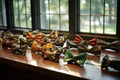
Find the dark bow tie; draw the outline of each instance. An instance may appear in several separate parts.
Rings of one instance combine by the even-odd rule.
[[[101,46],[100,45],[92,46],[91,50],[90,48],[89,50],[88,46],[83,45],[79,45],[78,47],[78,51],[81,53],[86,52],[91,53],[95,55],[100,56],[101,54]]]
[[[108,55],[105,55],[103,59],[102,60],[101,68],[104,70],[105,69],[109,70],[108,69],[108,67],[114,68],[116,70],[120,71],[120,61],[116,60],[110,60]]]
[[[101,45],[102,49],[111,49],[117,51],[117,52],[120,51],[120,40],[118,40],[111,42],[107,42],[102,40],[98,40],[96,44],[99,45]]]

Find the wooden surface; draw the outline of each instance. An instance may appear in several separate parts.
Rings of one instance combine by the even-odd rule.
[[[25,56],[21,55],[16,55],[11,53],[10,50],[2,49],[0,45],[0,63],[2,63],[10,66],[15,67],[18,69],[25,71],[35,72],[51,76],[55,76],[53,77],[64,80],[69,79],[69,80],[73,79],[78,80],[79,78],[82,79],[99,80],[120,80],[120,73],[118,72],[106,71],[102,71],[101,68],[101,60],[105,54],[107,54],[111,57],[109,58],[115,60],[120,60],[120,52],[116,52],[102,51],[101,56],[99,57],[91,55],[89,55],[87,56],[87,60],[84,65],[83,67],[71,64],[68,64],[62,61],[64,60],[60,59],[59,63],[53,62],[54,61],[43,60],[40,55],[36,54],[33,54],[28,50]]]

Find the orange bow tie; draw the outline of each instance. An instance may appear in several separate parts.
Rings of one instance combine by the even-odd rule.
[[[28,39],[32,39],[38,42],[41,42],[41,38],[42,39],[44,35],[41,33],[37,34],[36,36],[31,33],[32,32],[27,32],[26,37],[27,41]]]

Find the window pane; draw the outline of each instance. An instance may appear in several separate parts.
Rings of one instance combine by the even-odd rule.
[[[104,4],[103,0],[91,0],[91,14],[94,15],[103,15],[103,10],[104,12],[103,8],[104,6],[103,2]]]
[[[3,26],[1,27],[6,26],[7,26],[6,17],[6,11],[5,4],[5,0],[0,0],[0,26]]]
[[[117,6],[117,0],[80,0],[80,32],[96,33],[105,34],[116,34],[116,20],[117,8],[116,4]],[[87,28],[85,27],[86,25],[87,27]],[[89,16],[89,20],[88,18]]]
[[[52,29],[56,30],[59,30],[59,24],[60,26],[59,19],[59,15],[50,15],[50,29],[54,30]]]
[[[48,0],[40,0],[40,12],[43,13],[44,12],[45,13],[49,13],[49,4],[48,6],[49,2]]]
[[[24,28],[32,28],[31,21],[31,9],[30,0],[13,0],[13,4],[14,16],[15,27]]]
[[[63,14],[68,14],[68,0],[61,0],[60,3],[60,13]]]
[[[50,30],[54,29],[57,30],[61,30],[68,31],[69,28],[67,27],[69,26],[68,23],[68,0],[40,0],[40,18],[41,24],[40,22],[41,28],[42,29],[46,29]]]
[[[90,24],[90,17],[88,16],[81,16],[80,19],[80,24],[81,22],[80,27],[80,31],[83,32],[90,32],[90,26],[89,28]]]
[[[49,15],[43,14],[41,16],[41,28],[44,29],[49,29]]]
[[[21,26],[19,24],[19,20],[20,20],[18,15],[16,14],[14,14],[14,16],[15,26],[17,27]]]
[[[50,0],[49,4],[50,2],[50,13],[59,13],[59,0]]]
[[[21,14],[25,14],[25,1],[23,0],[19,0],[19,11]]]
[[[116,17],[111,17],[113,16],[109,17],[111,16],[106,16],[105,19],[105,33],[108,34],[116,34]],[[111,19],[113,20],[110,20]]]
[[[69,24],[68,19],[69,21],[68,15],[61,15],[61,31],[68,31],[69,27],[68,28]]]
[[[91,16],[91,33],[103,33],[103,17],[101,16]]]
[[[15,0],[13,2],[14,6],[13,4],[14,10],[14,14],[18,14],[18,2],[19,1]]]
[[[20,18],[20,26],[24,28],[26,27],[26,15],[22,15],[21,13]]]
[[[116,9],[117,11],[117,0],[105,0],[105,15],[115,15],[115,17],[117,13]]]
[[[2,19],[2,15],[0,13],[0,26],[4,25],[1,23],[3,23]]]
[[[30,7],[31,9],[30,5],[30,1],[28,0],[26,0],[26,12],[27,14],[31,14],[31,10]]]
[[[27,20],[27,24],[28,28],[31,28],[32,27],[31,20],[31,15],[29,14],[30,15],[26,15]]]
[[[81,15],[86,14],[88,14],[89,16],[90,12],[90,0],[80,0],[80,13]]]

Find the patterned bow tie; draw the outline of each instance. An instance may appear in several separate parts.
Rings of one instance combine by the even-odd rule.
[[[78,47],[78,51],[81,53],[86,52],[93,54],[97,56],[100,56],[101,54],[101,46],[100,45],[92,46],[91,50],[90,48],[89,50],[88,46],[83,45],[79,45]]]
[[[26,45],[30,47],[31,47],[33,41],[34,40],[30,39],[26,41],[24,38],[20,38],[20,46],[25,45]]]
[[[76,64],[80,66],[83,66],[86,60],[87,53],[86,55],[86,53],[82,53],[77,56],[73,56],[73,54],[69,51],[68,50],[65,52],[64,61],[64,62],[68,62],[68,64]]]
[[[42,58],[45,60],[48,60],[56,62],[59,62],[60,51],[56,49],[54,45],[52,43],[48,43],[40,47],[39,45],[38,47],[38,43],[35,41],[33,41],[31,48],[31,52],[33,53],[38,52],[41,56],[42,54]]]
[[[114,68],[116,70],[120,71],[120,61],[118,60],[110,60],[108,55],[105,55],[102,60],[101,68],[104,70],[104,69],[108,70],[108,67]]]
[[[21,55],[25,55],[27,50],[27,45],[24,45],[20,46],[19,44],[13,43],[11,46],[11,50],[13,54]]]
[[[97,38],[94,38],[88,41],[85,40],[77,34],[76,34],[74,39],[73,42],[77,44],[79,44],[85,42],[90,45],[95,46],[97,41]]]
[[[36,36],[31,33],[32,32],[27,32],[26,35],[26,40],[32,39],[38,42],[39,43],[41,43],[41,39],[43,38],[44,34],[40,33],[36,35]]]
[[[120,40],[118,40],[111,42],[107,42],[102,40],[98,40],[96,44],[99,45],[101,45],[102,49],[111,49],[117,51],[117,52],[120,51]]]

